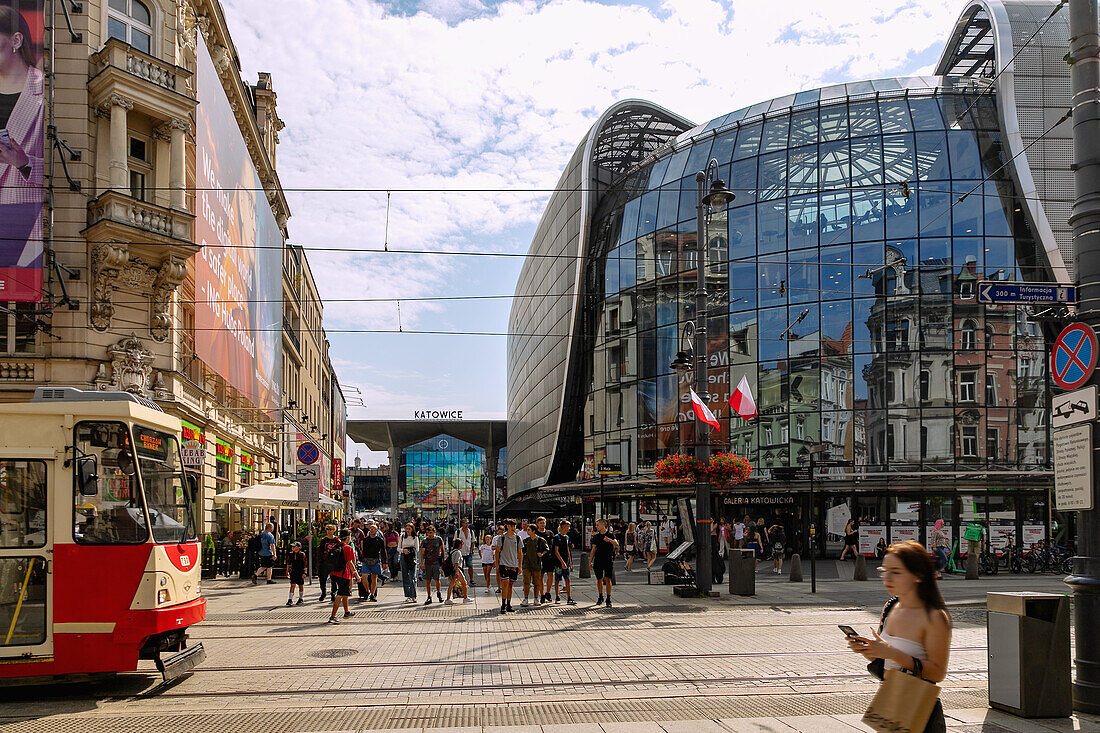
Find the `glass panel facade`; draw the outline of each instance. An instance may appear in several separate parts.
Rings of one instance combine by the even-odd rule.
[[[487,489],[489,483],[485,474],[486,461],[485,450],[446,434],[442,434],[402,450],[400,481],[401,485],[401,507],[415,511],[426,516],[433,516],[433,513],[452,514],[459,510],[467,514],[471,506],[478,506],[484,501],[492,501]]]
[[[1044,335],[1016,306],[985,307],[974,298],[978,280],[1053,280],[1034,258],[1036,247],[1020,217],[1014,188],[1000,162],[994,98],[944,90],[931,94],[847,102],[841,97],[700,138],[700,148],[682,147],[654,163],[665,170],[659,191],[611,190],[619,204],[601,209],[594,232],[621,218],[638,235],[619,234],[619,247],[589,263],[591,281],[604,283],[602,299],[590,300],[587,323],[606,324],[631,303],[632,327],[610,332],[603,324],[585,334],[597,355],[576,382],[588,386],[587,402],[606,416],[584,422],[585,460],[599,461],[618,454],[626,473],[647,473],[658,458],[693,442],[688,378],[677,377],[668,366],[693,332],[697,253],[694,229],[694,173],[711,154],[719,157],[737,197],[729,209],[711,216],[708,226],[708,404],[724,426],[711,443],[746,453],[765,479],[770,468],[798,465],[799,452],[818,441],[831,445],[831,458],[845,462],[844,475],[1049,470],[1046,396],[1049,392]],[[753,424],[730,418],[729,394],[743,376],[750,381],[761,416]],[[636,372],[602,366],[609,353],[637,354]],[[952,513],[954,506],[940,502],[935,511]],[[940,518],[928,510],[924,522]],[[957,123],[958,112],[973,109]]]

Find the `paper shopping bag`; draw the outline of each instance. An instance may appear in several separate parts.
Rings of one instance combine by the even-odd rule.
[[[922,679],[898,670],[886,670],[883,682],[861,721],[879,733],[922,733],[925,729],[941,689],[936,685]]]

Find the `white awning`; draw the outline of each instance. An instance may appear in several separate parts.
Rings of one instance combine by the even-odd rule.
[[[313,507],[325,510],[340,509],[342,504],[326,497],[321,497],[319,502],[305,502],[299,500],[297,484],[286,479],[276,478],[264,482],[232,491],[216,494],[213,501],[217,504],[227,504],[237,506],[260,507],[307,508]]]

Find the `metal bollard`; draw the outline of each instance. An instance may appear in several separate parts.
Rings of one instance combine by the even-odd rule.
[[[979,570],[978,557],[980,550],[980,543],[973,541],[968,541],[968,555],[966,565],[966,571],[965,580],[975,580],[979,579]]]
[[[865,556],[857,553],[855,561],[853,580],[860,581],[867,581],[868,578],[867,573],[866,560]]]
[[[793,553],[790,559],[790,565],[789,582],[803,582],[803,577],[800,556],[798,553]]]

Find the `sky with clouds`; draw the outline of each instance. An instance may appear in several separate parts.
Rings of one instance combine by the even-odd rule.
[[[353,332],[367,330],[506,332],[510,305],[508,297],[467,300],[422,300],[442,296],[511,296],[523,258],[436,254],[410,255],[356,251],[377,248],[490,252],[515,255],[525,253],[547,198],[567,159],[599,114],[618,99],[643,97],[698,123],[782,94],[852,80],[929,73],[962,6],[961,0],[843,0],[620,2],[609,0],[375,2],[358,0],[222,0],[246,80],[255,81],[257,71],[272,72],[283,129],[276,162],[293,213],[288,226],[293,243],[316,250],[307,253],[321,293],[334,365],[349,397],[361,394],[365,407],[349,407],[349,419],[411,418],[413,409],[462,409],[466,418],[504,417],[506,410],[505,337]],[[367,465],[386,461],[385,456],[349,444],[349,464],[357,452]],[[391,190],[387,233],[387,190]]]

